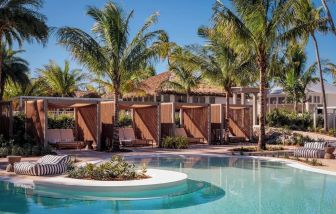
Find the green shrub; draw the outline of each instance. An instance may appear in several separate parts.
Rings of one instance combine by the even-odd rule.
[[[25,154],[24,149],[25,148],[15,145],[11,148],[11,155],[23,156]]]
[[[174,149],[187,149],[189,144],[187,138],[183,137],[184,136],[180,136],[174,137],[168,136],[163,139],[163,145],[162,143],[163,148]]]
[[[10,149],[5,147],[1,147],[0,150],[0,157],[5,157],[9,155],[10,155]]]
[[[312,127],[313,123],[313,119],[311,115],[308,113],[299,114],[295,114],[295,113],[280,109],[275,109],[273,110],[267,114],[266,121],[269,126],[273,127],[284,128],[292,130],[302,130],[304,131],[308,129],[308,127]]]
[[[112,156],[111,160],[102,164],[96,165],[92,164],[88,164],[83,167],[74,167],[69,170],[67,174],[69,178],[83,179],[102,180],[106,181],[113,180],[130,180],[135,179],[148,178],[145,173],[146,173],[146,168],[144,167],[138,172],[134,164],[127,163],[121,156]]]
[[[128,127],[132,126],[132,116],[130,114],[126,114],[126,112],[125,111],[121,111],[119,115],[119,126],[122,127]]]
[[[73,129],[75,128],[75,124],[74,117],[69,115],[58,115],[60,116],[52,117],[48,117],[48,125],[49,129]]]

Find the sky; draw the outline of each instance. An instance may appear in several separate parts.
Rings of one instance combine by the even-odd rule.
[[[197,36],[197,30],[200,26],[209,24],[212,12],[212,6],[215,0],[116,0],[116,2],[128,12],[134,9],[135,13],[133,19],[130,24],[131,28],[131,35],[133,35],[143,24],[148,17],[155,12],[160,12],[159,20],[153,29],[163,29],[169,34],[170,40],[182,45],[187,45],[196,43],[201,44],[205,42]],[[47,18],[48,25],[57,28],[65,26],[77,27],[89,33],[94,21],[86,15],[86,9],[88,5],[102,8],[108,0],[45,0],[44,5],[41,11]],[[21,56],[29,62],[33,77],[36,70],[49,62],[49,60],[53,60],[63,66],[65,60],[70,60],[72,68],[82,68],[81,65],[77,64],[66,50],[57,44],[56,38],[52,35],[49,40],[47,45],[43,47],[42,45],[36,43],[30,44],[25,44],[23,48],[26,52]],[[317,38],[319,43],[321,58],[327,59],[336,64],[336,38],[333,34],[325,35],[319,34]],[[310,40],[307,47],[308,65],[315,62],[315,50]],[[157,74],[168,69],[166,62],[161,62],[156,65]],[[335,8],[332,12],[336,16],[336,5],[330,5],[330,8]],[[229,1],[225,0],[223,4],[230,5]],[[329,82],[331,82],[331,77],[326,77]],[[320,0],[315,2],[320,4]]]

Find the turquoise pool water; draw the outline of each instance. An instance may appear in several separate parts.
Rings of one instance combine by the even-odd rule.
[[[172,213],[177,214],[200,213],[204,214],[211,213],[300,213],[336,213],[336,176],[325,175],[292,168],[282,163],[232,157],[206,157],[190,156],[184,157],[177,156],[173,157],[151,157],[131,159],[138,165],[147,164],[149,168],[157,168],[184,172],[189,175],[188,190],[179,191],[175,194],[170,194],[166,196],[139,200],[101,200],[96,197],[82,197],[85,193],[77,194],[73,192],[58,192],[54,190],[49,190],[52,194],[48,194],[48,190],[37,191],[16,187],[12,184],[0,180],[0,213],[75,213],[79,214],[88,213]]]

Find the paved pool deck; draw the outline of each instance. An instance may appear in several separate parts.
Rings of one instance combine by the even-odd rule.
[[[76,156],[76,159],[82,162],[97,160],[104,160],[108,159],[113,155],[121,155],[127,157],[135,157],[151,155],[203,155],[228,156],[232,156],[232,152],[231,149],[238,148],[245,146],[252,145],[250,144],[238,144],[233,145],[193,145],[189,148],[184,150],[171,150],[167,149],[146,147],[142,148],[131,148],[133,152],[120,153],[100,152],[96,151],[76,150],[60,150],[56,152],[59,154],[64,154]],[[318,159],[324,166],[312,166],[299,161],[291,160],[291,162],[312,168],[328,171],[336,173],[336,160]],[[7,164],[7,158],[0,158],[0,176],[17,176],[12,173],[5,173],[5,167]],[[40,157],[30,157],[28,158],[22,158],[22,161],[35,161]],[[276,158],[276,154],[275,157],[271,157],[272,160],[287,161],[289,159],[280,158]],[[285,146],[285,150],[290,151],[296,147]],[[238,152],[236,152],[235,156],[239,156]],[[245,155],[244,157],[249,157]]]

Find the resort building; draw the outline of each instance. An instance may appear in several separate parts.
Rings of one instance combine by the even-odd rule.
[[[319,82],[317,83],[313,83],[307,86],[306,92],[306,96],[307,100],[305,104],[299,103],[297,108],[298,112],[306,111],[307,112],[314,112],[317,108],[319,113],[321,113],[323,104],[321,86]],[[278,108],[290,110],[294,110],[294,104],[288,100],[288,96],[281,87],[275,87],[269,91],[268,98],[268,110],[270,111],[276,108]],[[336,86],[330,84],[325,81],[325,89],[327,102],[327,106],[330,110],[330,108],[336,106]]]

